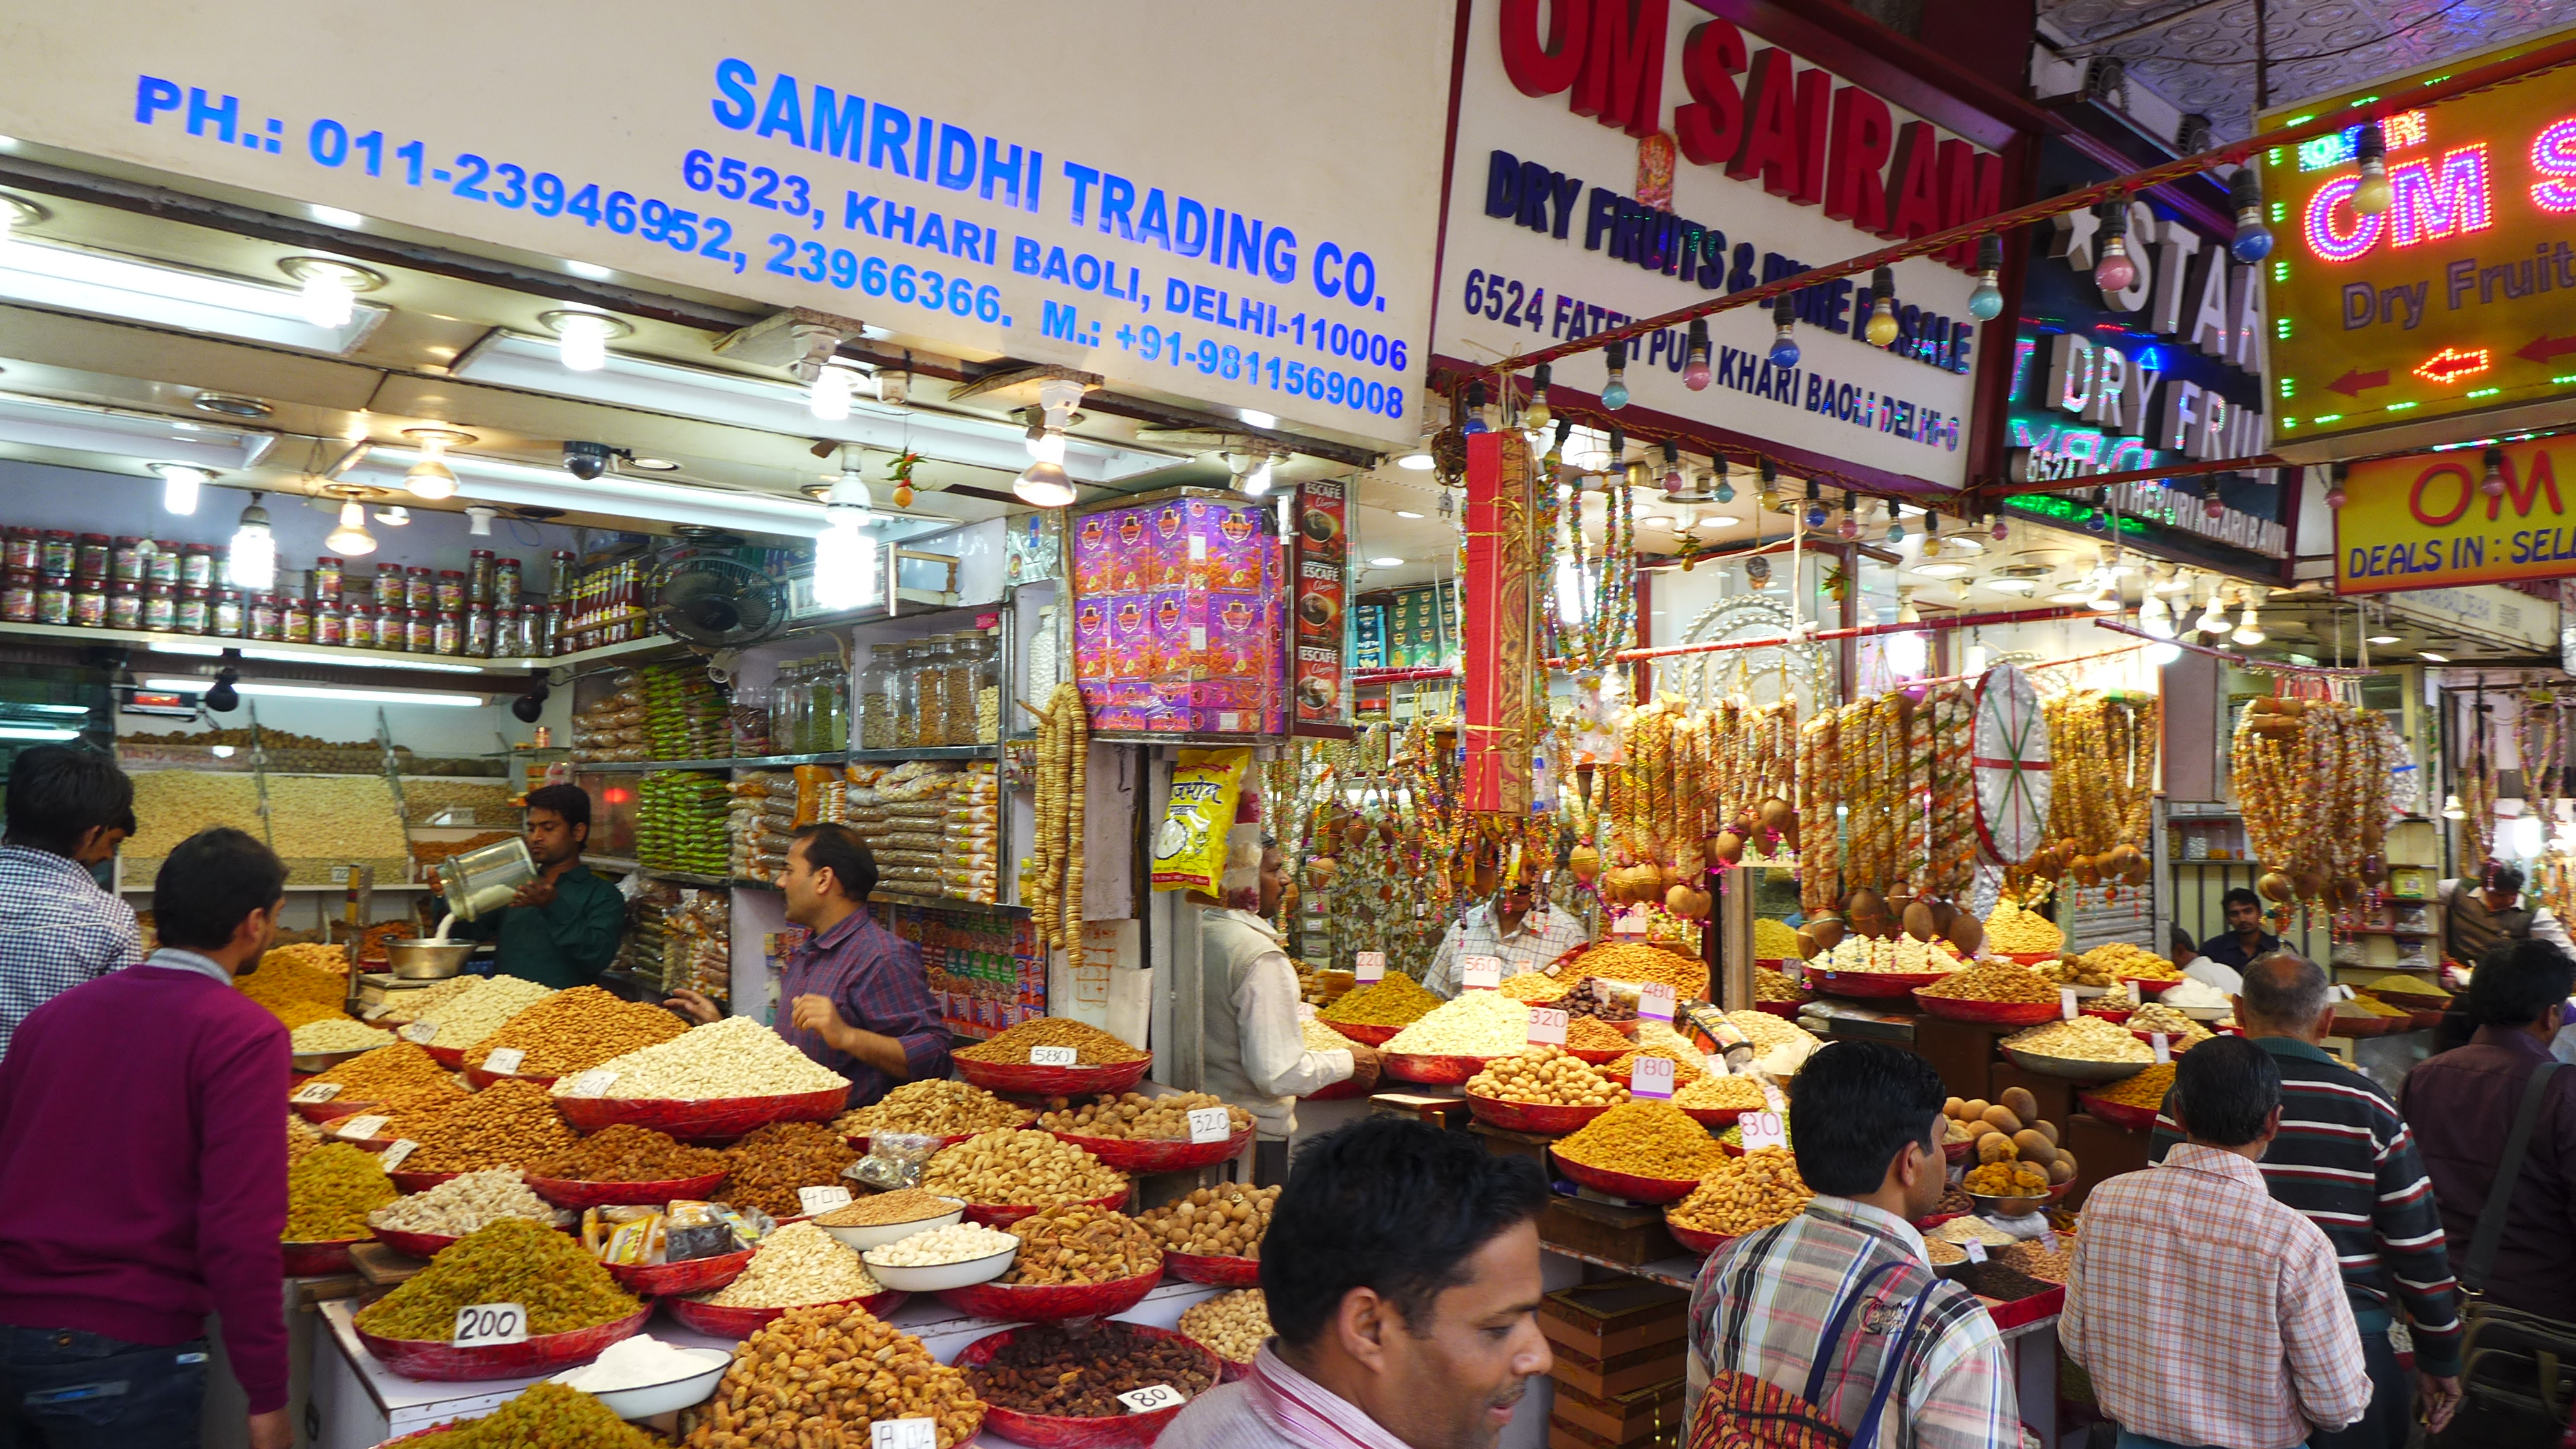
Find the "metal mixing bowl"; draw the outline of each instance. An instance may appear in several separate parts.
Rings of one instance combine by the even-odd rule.
[[[461,940],[439,941],[413,939],[391,941],[387,946],[387,965],[391,975],[402,980],[432,980],[449,978],[459,973],[468,957],[481,943]]]

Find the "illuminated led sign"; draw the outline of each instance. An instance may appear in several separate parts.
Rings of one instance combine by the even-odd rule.
[[[2575,388],[2576,310],[2576,250],[2565,219],[2576,210],[2576,77],[2554,71],[2520,83],[2392,115],[2382,123],[2390,204],[2376,213],[2358,210],[2357,127],[2257,157],[2277,245],[2265,265],[2272,448],[2295,460],[2349,455],[2334,439],[2477,412],[2481,429],[2541,417],[2523,410],[2568,399]],[[2257,120],[2263,130],[2436,82],[2474,65],[2557,41],[2553,34],[2270,112]],[[2411,434],[2433,443],[2459,434],[2425,429]]]

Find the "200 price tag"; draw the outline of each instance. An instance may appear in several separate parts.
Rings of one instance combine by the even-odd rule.
[[[1743,1146],[1748,1153],[1761,1148],[1787,1147],[1784,1121],[1776,1111],[1763,1110],[1745,1112],[1738,1118]]]
[[[420,1145],[412,1139],[397,1139],[380,1154],[378,1165],[381,1170],[388,1172],[396,1170]]]
[[[459,1348],[512,1345],[524,1342],[528,1335],[525,1309],[521,1304],[513,1302],[471,1305],[458,1309],[452,1335],[452,1346]]]
[[[1223,1142],[1231,1136],[1233,1130],[1228,1110],[1223,1107],[1191,1109],[1187,1114],[1190,1141],[1196,1145]]]
[[[1384,951],[1359,951],[1355,958],[1355,977],[1358,985],[1374,984],[1382,981],[1385,973],[1386,957]]]
[[[1029,1053],[1030,1065],[1056,1067],[1070,1067],[1077,1064],[1078,1056],[1077,1048],[1063,1046],[1032,1046]]]
[[[1533,1006],[1529,1008],[1528,1042],[1535,1045],[1562,1045],[1566,1042],[1569,1023],[1569,1013],[1560,1008]]]
[[[389,1115],[366,1114],[347,1118],[336,1127],[336,1135],[347,1140],[363,1140],[371,1138],[389,1122]]]
[[[1668,1100],[1673,1094],[1676,1063],[1667,1058],[1640,1056],[1634,1060],[1629,1093],[1635,1098]]]
[[[849,1204],[853,1198],[849,1188],[837,1186],[807,1186],[798,1189],[800,1207],[803,1213],[809,1216],[832,1211]]]
[[[936,1421],[929,1418],[913,1417],[898,1419],[880,1419],[871,1423],[869,1449],[937,1449]]]
[[[1486,954],[1461,957],[1462,986],[1467,989],[1498,989],[1501,979],[1502,961],[1497,957]]]
[[[2061,1019],[2071,1022],[2076,1020],[2079,1014],[2078,1000],[2075,989],[2071,987],[2061,987],[2060,994]]]
[[[315,1081],[307,1083],[292,1094],[290,1101],[307,1104],[327,1103],[343,1089],[343,1083]]]
[[[502,1047],[489,1050],[484,1063],[484,1070],[498,1076],[512,1076],[518,1071],[525,1058],[525,1050],[513,1047]]]
[[[2170,1064],[2172,1057],[2169,1036],[2163,1032],[2151,1033],[2150,1042],[2155,1064]]]
[[[1146,1413],[1173,1407],[1186,1402],[1183,1396],[1170,1386],[1157,1384],[1116,1395],[1129,1413]]]
[[[434,1039],[439,1029],[435,1023],[423,1021],[417,1021],[404,1025],[398,1034],[405,1040],[417,1044],[426,1044]]]
[[[614,1070],[595,1068],[576,1075],[562,1090],[563,1095],[573,1097],[597,1097],[602,1095],[618,1075]]]
[[[1640,987],[1638,1014],[1641,1018],[1669,1022],[1673,1019],[1676,1001],[1676,989],[1668,983],[1648,983]]]

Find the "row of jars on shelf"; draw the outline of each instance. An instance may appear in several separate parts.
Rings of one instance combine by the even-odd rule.
[[[1003,673],[997,628],[990,626],[909,641],[875,644],[859,682],[859,748],[884,749],[991,744],[1000,740]]]
[[[64,625],[486,658],[543,657],[557,653],[562,640],[557,607],[541,603],[499,608],[488,605],[419,610],[344,598],[307,598],[295,593],[121,581],[75,580],[11,573],[0,584],[0,621]]]
[[[213,589],[219,583],[221,551],[213,544],[168,542],[145,537],[11,527],[0,531],[0,572],[74,584],[162,584]],[[507,607],[521,602],[524,569],[519,558],[498,558],[491,549],[470,550],[466,569],[446,571],[385,561],[376,565],[373,590],[376,606],[432,612],[462,610],[472,606]],[[339,557],[320,556],[304,574],[313,600],[339,600],[362,582]],[[556,581],[570,581],[574,555],[556,550],[551,557]]]

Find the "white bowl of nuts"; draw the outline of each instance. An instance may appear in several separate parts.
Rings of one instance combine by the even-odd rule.
[[[955,1225],[962,1220],[966,1205],[962,1199],[925,1193],[917,1189],[901,1189],[860,1198],[816,1218],[817,1225],[851,1250],[863,1253],[934,1229]]]
[[[986,1283],[1010,1271],[1022,1242],[1017,1236],[978,1224],[955,1222],[919,1232],[860,1253],[869,1271],[884,1287],[910,1292],[932,1292]]]

